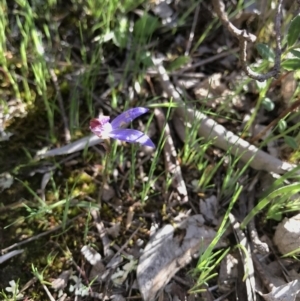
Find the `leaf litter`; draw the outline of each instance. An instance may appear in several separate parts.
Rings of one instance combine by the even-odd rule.
[[[176,225],[166,225],[152,236],[149,242],[141,255],[137,269],[137,279],[143,299],[151,301],[155,299],[158,293],[178,271],[190,262],[195,254],[198,253],[201,248],[206,249],[215,237],[217,232],[213,229],[204,225],[204,219],[202,215],[193,215],[195,216],[188,217]]]

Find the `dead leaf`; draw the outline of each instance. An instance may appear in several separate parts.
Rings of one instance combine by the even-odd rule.
[[[167,1],[154,1],[152,7],[152,11],[157,17],[161,18],[161,21],[163,25],[170,26],[174,26],[176,21],[177,21],[177,16],[172,9]]]
[[[95,250],[91,247],[86,245],[82,247],[81,252],[89,263],[92,265],[96,265],[97,263],[101,261],[101,255]]]
[[[277,226],[273,240],[275,244],[281,253],[282,254],[286,254],[300,248],[300,214],[290,218],[286,218]]]
[[[92,266],[92,268],[89,274],[89,279],[92,281],[96,279],[100,280],[103,275],[104,271],[106,270],[104,265],[101,261],[101,255],[96,250],[89,246],[86,245],[82,247],[81,252],[85,258]]]
[[[116,301],[126,301],[126,298],[123,296],[119,294],[115,294],[113,295],[111,300]]]
[[[267,301],[293,301],[295,300],[297,295],[300,290],[300,282],[299,280],[295,280],[293,281],[278,287],[275,287],[270,293],[266,294],[261,294],[263,298]]]
[[[274,286],[278,287],[282,285],[286,284],[286,282],[283,276],[282,272],[282,268],[278,261],[274,261],[268,264],[265,264],[265,263],[261,261],[261,264],[264,270],[264,271],[268,278],[269,282],[271,282]],[[290,280],[293,280],[291,277]]]
[[[236,259],[233,255],[229,254],[227,254],[224,258],[221,263],[218,280],[218,286],[220,291],[224,293],[228,292],[235,284],[238,276],[238,259]]]
[[[116,194],[115,195],[115,190],[110,186],[107,184],[105,184],[103,188],[102,199],[103,201],[107,202],[114,198]]]
[[[109,228],[106,229],[107,234],[112,237],[115,238],[117,238],[120,234],[120,226],[121,226],[120,222],[116,222],[118,223],[113,223],[113,225]]]
[[[147,245],[140,259],[137,270],[137,278],[140,291],[143,297],[143,300],[150,301],[154,300],[157,294],[169,281],[176,273],[180,269],[190,262],[194,254],[199,251],[200,247],[205,249],[211,242],[216,234],[215,230],[204,225],[204,219],[202,215],[194,215],[196,216],[189,217],[177,224],[176,231],[172,225],[166,225],[155,233]],[[180,236],[176,235],[177,229],[178,228]]]
[[[71,274],[71,271],[69,270],[65,270],[67,271],[63,271],[57,278],[58,279],[53,280],[51,283],[52,288],[57,291],[58,290],[64,289],[67,286],[69,278]]]
[[[0,142],[4,141],[8,141],[9,140],[12,135],[13,137],[13,133],[5,131],[4,130],[0,128]]]
[[[95,281],[96,278],[98,281],[105,280],[102,277],[105,272],[106,271],[107,271],[103,263],[101,262],[96,263],[98,264],[93,265],[90,272],[88,276],[90,281]]]
[[[136,260],[132,257],[127,259],[129,259],[129,262],[125,264],[122,268],[118,269],[117,270],[111,277],[112,280],[115,285],[122,285],[127,278],[128,275],[131,271],[136,269],[137,260]]]
[[[200,203],[199,208],[200,206],[200,211],[205,217],[205,219],[215,225],[219,224],[218,223],[217,215],[218,209],[218,201],[216,196],[212,195],[204,200],[200,199]]]
[[[9,173],[7,172],[3,172],[5,173],[0,174],[0,192],[1,192],[6,189],[10,188],[14,181],[14,180],[13,176]]]
[[[284,75],[281,81],[281,94],[285,104],[287,105],[290,104],[292,98],[295,92],[297,86],[297,82],[294,77],[294,72],[289,72],[285,77]]]

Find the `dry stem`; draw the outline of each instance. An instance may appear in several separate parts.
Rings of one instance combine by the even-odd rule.
[[[278,76],[280,70],[281,56],[281,26],[282,4],[283,0],[278,0],[278,3],[276,11],[275,24],[275,37],[276,43],[275,56],[275,60],[273,68],[265,74],[260,74],[252,70],[247,64],[247,48],[248,42],[254,43],[256,40],[256,36],[250,33],[245,30],[241,30],[235,27],[229,20],[224,8],[224,3],[220,0],[212,0],[214,10],[220,19],[223,24],[233,36],[234,36],[239,40],[240,52],[240,58],[242,67],[245,73],[251,78],[260,81],[264,81],[272,77]]]

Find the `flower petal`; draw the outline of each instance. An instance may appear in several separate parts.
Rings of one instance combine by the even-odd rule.
[[[90,128],[92,129],[99,126],[102,126],[110,120],[110,117],[108,116],[98,116],[100,117],[91,119],[90,124]]]
[[[126,111],[117,116],[111,123],[112,127],[115,129],[126,126],[127,125],[133,120],[140,116],[141,115],[146,113],[149,109],[141,107],[135,107],[137,108],[133,108]]]
[[[116,139],[123,141],[125,141],[131,143],[136,143],[136,142],[149,147],[155,148],[155,146],[151,139],[148,136],[141,132],[137,130],[129,129],[115,129],[117,130],[112,130],[109,134],[110,137]]]
[[[91,119],[90,124],[90,130],[96,135],[100,137],[104,138],[108,137],[108,133],[112,130],[112,127],[110,123],[109,122],[110,117],[106,116],[102,116],[98,118]]]

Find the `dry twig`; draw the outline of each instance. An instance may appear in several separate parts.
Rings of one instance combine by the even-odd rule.
[[[255,301],[256,299],[255,289],[254,268],[252,259],[251,254],[251,250],[246,236],[242,230],[240,228],[240,224],[237,220],[233,214],[229,213],[229,218],[236,240],[238,244],[239,245],[243,246],[244,253],[241,248],[239,248],[239,252],[243,263],[244,271],[245,275],[243,276],[245,277],[244,282],[246,287],[247,295],[247,300],[251,301],[249,300]]]
[[[235,27],[229,20],[224,8],[224,3],[220,0],[212,0],[214,10],[220,19],[223,24],[229,31],[229,32],[239,40],[240,52],[240,58],[242,67],[245,73],[251,78],[260,81],[264,81],[272,77],[276,77],[279,73],[280,69],[281,55],[281,34],[280,32],[281,28],[281,24],[282,4],[283,0],[278,0],[278,3],[276,11],[275,24],[275,37],[276,43],[275,56],[275,60],[273,68],[265,74],[260,74],[252,70],[247,64],[247,48],[248,42],[254,43],[256,40],[256,36],[250,33],[245,30],[241,30]]]
[[[195,10],[194,18],[191,30],[188,41],[185,52],[186,57],[189,54],[191,48],[192,42],[194,38],[195,30],[198,19],[200,9],[200,5],[197,5],[196,9]]]
[[[111,242],[107,235],[104,225],[101,220],[100,215],[98,210],[92,210],[91,213],[92,216],[102,242],[103,246],[103,252],[105,256],[108,256],[112,254],[112,249],[111,251],[110,246]]]
[[[50,301],[55,301],[55,299],[52,295],[48,288],[47,287],[44,283],[41,283],[41,284],[47,295]]]
[[[255,251],[259,253],[264,255],[269,253],[269,249],[268,244],[261,241],[258,235],[255,225],[255,220],[256,219],[252,218],[248,225],[249,235],[250,233],[250,238],[252,242],[254,250]],[[255,195],[254,194],[254,187],[257,182],[259,179],[259,173],[254,179],[247,189],[248,193],[247,192],[248,198],[248,212],[250,212],[253,210],[254,206]]]
[[[252,258],[255,268],[256,271],[262,281],[264,286],[270,291],[272,291],[275,287],[273,283],[269,280],[269,278],[266,273],[265,270],[260,262],[257,257],[256,254],[252,253]]]

